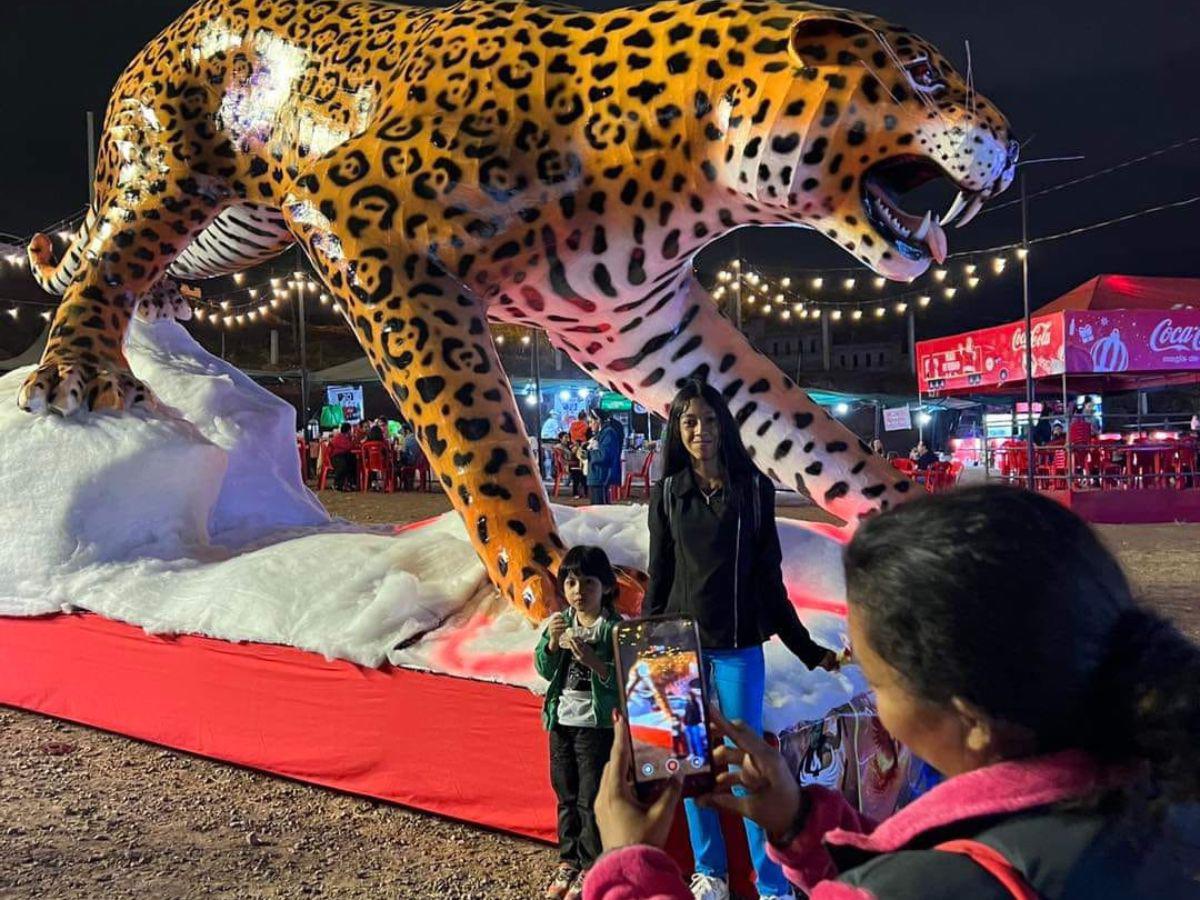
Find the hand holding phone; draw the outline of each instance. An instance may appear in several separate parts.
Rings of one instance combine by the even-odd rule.
[[[716,790],[700,802],[722,808],[759,824],[773,840],[789,832],[795,824],[802,806],[801,789],[780,751],[742,722],[729,722],[713,708],[710,712],[716,738],[728,738],[734,746],[719,745],[714,754],[715,762],[726,770],[716,777]],[[736,785],[746,792],[738,795],[731,794]]]
[[[668,838],[682,790],[682,778],[677,776],[665,782],[663,789],[650,804],[640,799],[633,782],[633,756],[630,747],[627,725],[619,713],[614,716],[615,736],[609,761],[603,772],[594,808],[604,850],[639,844],[664,847]]]

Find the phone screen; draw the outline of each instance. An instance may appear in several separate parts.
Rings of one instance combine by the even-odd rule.
[[[689,618],[674,617],[637,620],[621,623],[615,630],[616,654],[620,669],[622,695],[634,759],[634,777],[637,784],[648,784],[681,774],[686,778],[685,787],[700,790],[711,781],[713,769],[709,741],[706,694],[702,676],[700,649],[695,622]]]

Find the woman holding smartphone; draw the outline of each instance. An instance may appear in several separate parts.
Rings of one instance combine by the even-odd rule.
[[[770,480],[756,471],[722,395],[705,383],[690,380],[677,394],[670,409],[664,445],[664,476],[653,488],[649,505],[650,579],[643,610],[645,615],[684,615],[697,620],[710,693],[728,718],[740,719],[761,735],[765,677],[763,645],[775,633],[809,667],[832,664],[834,654],[813,642],[788,599],[781,574],[781,550],[774,515],[775,490]],[[690,889],[697,900],[728,900],[727,857],[717,812],[687,801],[685,807],[696,866]],[[793,896],[781,868],[767,857],[764,832],[748,819],[746,829],[760,898]]]

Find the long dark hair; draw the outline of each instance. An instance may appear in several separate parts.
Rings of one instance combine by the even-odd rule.
[[[713,409],[716,415],[720,431],[718,447],[719,457],[727,478],[734,484],[744,484],[754,473],[754,464],[742,441],[739,428],[733,417],[723,396],[711,385],[697,379],[688,379],[677,393],[670,407],[664,442],[664,460],[662,472],[664,477],[687,471],[692,465],[692,458],[683,444],[680,429],[680,419],[691,400],[701,399]]]
[[[601,602],[603,607],[610,612],[614,610],[619,588],[616,574],[604,550],[598,546],[588,545],[576,545],[568,550],[560,564],[557,575],[557,583],[560,594],[564,593],[564,588],[567,577],[571,575],[597,578],[601,583],[603,590]]]
[[[863,614],[871,647],[903,677],[915,694],[939,705],[961,696],[999,720],[1027,727],[1036,739],[1038,753],[1078,747],[1106,761],[1148,764],[1150,779],[1163,800],[1187,802],[1200,799],[1200,770],[1195,755],[1200,739],[1200,651],[1164,619],[1136,605],[1122,569],[1089,526],[1063,506],[1040,495],[1001,486],[983,486],[920,499],[867,521],[854,536],[844,555],[848,599]]]

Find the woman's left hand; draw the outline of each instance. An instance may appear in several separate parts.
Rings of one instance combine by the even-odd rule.
[[[645,844],[661,848],[665,846],[682,792],[682,778],[677,776],[669,780],[661,794],[651,804],[644,803],[637,797],[632,776],[632,754],[629,744],[628,731],[620,714],[614,713],[614,739],[610,758],[603,772],[594,806],[595,814],[604,849],[609,850],[636,844]]]

